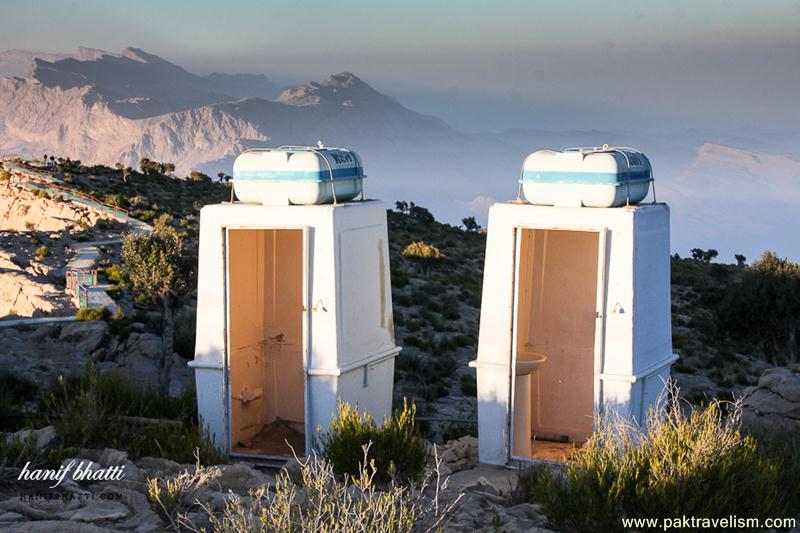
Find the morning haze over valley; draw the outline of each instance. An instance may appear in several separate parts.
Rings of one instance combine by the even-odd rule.
[[[726,261],[738,253],[755,258],[766,248],[794,258],[800,242],[794,230],[800,178],[800,133],[780,120],[748,111],[758,105],[747,86],[763,73],[738,72],[738,87],[706,91],[704,77],[682,80],[683,74],[641,82],[641,92],[623,86],[618,99],[607,105],[594,103],[597,89],[585,85],[585,95],[570,80],[550,104],[545,100],[554,83],[545,72],[560,80],[573,59],[556,60],[541,51],[504,69],[521,71],[516,80],[507,82],[514,99],[487,88],[478,99],[452,87],[440,94],[412,64],[400,63],[406,81],[376,83],[357,68],[363,57],[348,65],[343,56],[332,62],[348,70],[328,74],[317,57],[310,69],[319,72],[318,79],[287,82],[286,59],[270,48],[260,58],[263,70],[198,74],[166,59],[175,55],[164,45],[160,49],[128,47],[118,52],[82,47],[75,51],[42,52],[17,49],[0,52],[0,153],[29,155],[54,154],[91,163],[137,165],[141,157],[174,163],[178,178],[197,170],[215,176],[219,172],[230,174],[234,157],[247,148],[283,144],[357,146],[368,167],[367,194],[387,199],[408,199],[430,208],[440,219],[454,223],[470,215],[484,225],[490,203],[516,197],[515,182],[523,157],[535,149],[603,145],[636,146],[653,161],[657,199],[669,202],[674,213],[672,249],[684,255],[693,247],[718,249]],[[616,42],[602,41],[596,62],[603,71],[614,65],[615,77],[631,81],[647,73],[647,67],[635,68],[642,52],[618,66]],[[689,91],[690,83],[698,83],[697,93],[679,102],[676,116],[688,111],[686,121],[663,115],[664,106],[676,105],[665,86],[676,85],[675,92]],[[722,107],[729,116],[745,110],[751,125],[723,127],[711,117]],[[776,79],[798,76],[797,54],[782,67],[774,65]],[[227,61],[208,59],[197,70],[232,70]],[[529,85],[521,85],[526,75],[534,76]],[[701,58],[709,69],[721,68]],[[483,119],[495,109],[493,120]],[[564,98],[575,100],[565,108]]]

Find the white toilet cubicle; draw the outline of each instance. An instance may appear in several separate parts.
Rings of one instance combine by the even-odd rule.
[[[395,345],[392,306],[386,206],[377,200],[352,201],[364,178],[360,157],[346,148],[288,147],[244,152],[234,165],[234,191],[244,201],[206,206],[201,210],[195,358],[190,364],[195,370],[199,416],[218,448],[232,456],[268,459],[310,454],[318,430],[328,428],[339,399],[355,404],[378,420],[391,412],[394,359],[401,349]]]
[[[581,443],[590,437],[601,414],[620,416],[642,424],[650,407],[662,396],[672,362],[676,359],[671,346],[669,240],[669,208],[663,204],[647,204],[616,208],[559,207],[534,205],[518,202],[498,203],[490,208],[477,360],[469,364],[477,369],[479,458],[482,463],[499,464],[535,458],[537,442]]]

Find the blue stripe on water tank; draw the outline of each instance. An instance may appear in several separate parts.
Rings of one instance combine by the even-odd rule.
[[[258,170],[238,171],[234,170],[233,176],[233,180],[273,180],[296,181],[330,181],[331,177],[329,171],[325,170],[320,171],[278,170]],[[333,169],[333,180],[359,178],[363,178],[363,172],[361,168],[357,167]]]
[[[554,171],[545,171],[525,170],[522,175],[521,181],[528,181],[542,183],[592,184],[625,184],[629,178],[632,181],[649,180],[651,174],[647,171],[632,171],[629,177],[628,173],[603,172],[576,172]]]

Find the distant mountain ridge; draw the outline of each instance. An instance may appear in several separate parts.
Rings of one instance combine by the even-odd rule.
[[[312,144],[321,139],[329,143],[348,144],[367,150],[380,151],[394,146],[408,149],[459,141],[465,139],[439,119],[418,114],[377,91],[352,73],[342,73],[285,90],[275,101],[265,98],[278,92],[265,76],[238,74],[195,75],[153,54],[131,47],[117,54],[85,48],[73,56],[50,61],[34,56],[30,77],[0,79],[0,151],[7,153],[60,153],[89,162],[136,165],[141,157],[174,162],[180,176],[192,170],[228,170],[234,156],[249,146],[276,143]]]
[[[609,144],[634,146],[643,150],[653,162],[658,200],[672,203],[674,248],[685,251],[692,247],[716,247],[723,253],[744,253],[752,258],[767,247],[800,260],[800,233],[786,229],[800,225],[795,206],[800,197],[800,133],[783,132],[758,139],[709,135],[695,131],[656,134],[637,131],[555,131],[520,129],[477,136],[460,133],[438,118],[413,111],[348,71],[292,86],[279,92],[266,76],[247,74],[196,75],[166,60],[134,47],[115,53],[83,47],[74,54],[43,54],[14,50],[0,53],[0,72],[21,71],[20,63],[28,60],[27,75],[0,78],[0,154],[57,154],[90,163],[137,165],[141,157],[176,163],[178,177],[196,169],[214,175],[219,171],[231,172],[233,158],[248,147],[322,142],[354,148],[362,155],[369,178],[365,184],[366,193],[392,201],[404,198],[432,208],[437,216],[452,223],[472,214],[483,224],[492,201],[516,198],[519,167],[525,155],[537,149]]]
[[[232,75],[215,73],[209,76],[197,76],[170,62],[137,48],[128,48],[117,54],[98,50],[82,48],[75,56],[50,61],[38,57],[34,57],[30,78],[48,87],[67,90],[75,87],[92,86],[101,94],[115,113],[130,118],[144,118],[247,97],[273,98],[278,92],[275,86],[263,75]]]

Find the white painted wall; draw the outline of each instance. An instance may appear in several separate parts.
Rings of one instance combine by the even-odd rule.
[[[479,453],[481,463],[506,464],[509,458],[509,428],[514,286],[515,232],[517,228],[541,228],[571,230],[594,230],[605,236],[604,286],[605,294],[598,308],[595,359],[595,413],[613,409],[623,416],[641,421],[651,405],[662,391],[671,363],[676,359],[671,344],[669,244],[669,208],[664,204],[649,204],[611,209],[593,208],[537,206],[519,203],[497,203],[490,209],[477,359],[469,364],[477,369]]]
[[[227,349],[226,342],[225,229],[265,229],[288,228],[305,229],[307,264],[306,317],[307,329],[306,392],[306,452],[310,451],[311,439],[319,426],[327,427],[335,409],[337,396],[346,401],[356,401],[379,421],[391,411],[394,358],[400,350],[394,342],[386,210],[382,202],[369,200],[335,205],[299,206],[267,206],[237,203],[206,206],[201,210],[198,286],[197,329],[195,357],[190,366],[195,367],[199,413],[203,423],[213,435],[215,444],[225,452],[230,452],[229,427],[230,399],[225,380]],[[366,383],[363,375],[367,367]]]

